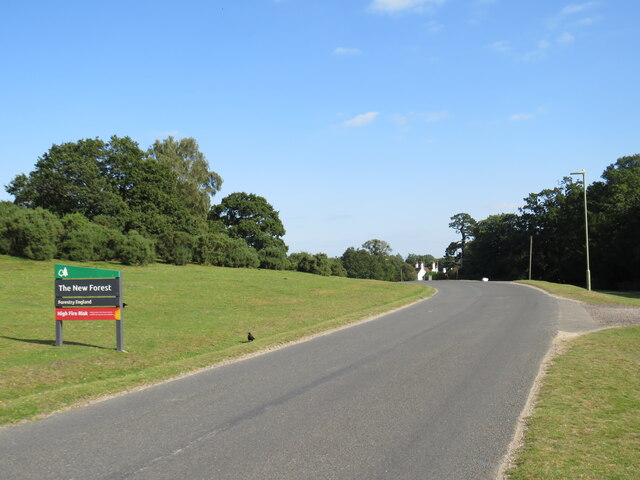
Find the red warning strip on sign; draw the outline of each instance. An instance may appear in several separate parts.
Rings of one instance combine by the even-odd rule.
[[[117,307],[113,308],[55,308],[56,320],[120,320],[120,308]]]

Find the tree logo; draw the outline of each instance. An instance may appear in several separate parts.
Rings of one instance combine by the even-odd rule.
[[[66,277],[68,276],[68,272],[66,266],[58,271],[58,276],[61,277]]]

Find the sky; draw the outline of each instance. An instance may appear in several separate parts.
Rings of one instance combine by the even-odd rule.
[[[4,187],[18,174],[32,172],[38,159],[54,145],[95,137],[129,136],[145,150],[157,139],[195,137],[212,170],[223,177],[222,190],[211,200],[215,204],[234,191],[262,195],[278,212],[287,232],[284,238],[291,252],[325,253],[334,257],[373,238],[388,241],[395,254],[429,254],[439,257],[458,236],[448,225],[452,216],[463,211],[479,221],[493,214],[517,212],[527,194],[554,187],[571,172],[585,169],[588,183],[598,180],[605,168],[622,156],[640,153],[640,53],[640,3],[636,0],[569,1],[555,0],[313,0],[56,1],[2,2],[0,9],[0,183]],[[14,199],[1,188],[0,200]]]

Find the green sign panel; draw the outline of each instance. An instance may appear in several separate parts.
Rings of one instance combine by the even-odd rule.
[[[54,274],[56,279],[66,279],[89,278],[119,278],[121,275],[120,271],[83,267],[56,264],[54,267]]]

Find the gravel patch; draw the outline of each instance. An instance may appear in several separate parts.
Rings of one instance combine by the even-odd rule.
[[[632,306],[609,305],[587,304],[582,304],[585,309],[596,322],[603,327],[610,327],[627,326],[640,324],[640,307]]]

